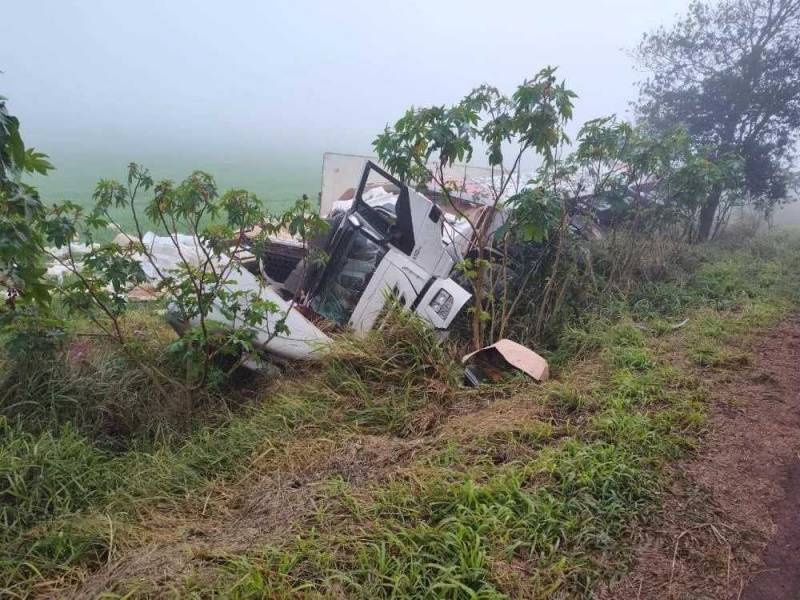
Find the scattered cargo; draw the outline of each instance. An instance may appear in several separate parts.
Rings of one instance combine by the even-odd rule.
[[[480,349],[465,356],[462,361],[465,365],[465,380],[467,384],[474,386],[484,383],[501,383],[507,376],[509,371],[516,370],[522,372],[538,382],[545,382],[549,376],[549,368],[546,360],[535,352],[522,345],[507,339],[502,339],[491,345]]]

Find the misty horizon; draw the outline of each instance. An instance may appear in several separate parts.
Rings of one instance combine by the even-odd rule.
[[[558,76],[579,94],[572,129],[588,119],[613,113],[623,115],[636,94],[634,83],[639,77],[624,50],[635,46],[642,33],[670,20],[687,6],[687,0],[671,0],[656,7],[628,0],[598,4],[575,1],[540,7],[521,2],[499,3],[487,12],[484,3],[403,3],[380,8],[365,2],[344,2],[331,5],[301,2],[271,8],[256,2],[233,2],[220,11],[212,4],[138,2],[136,7],[98,2],[39,1],[9,5],[0,29],[0,92],[21,120],[26,143],[52,155],[57,169],[60,161],[95,155],[130,160],[142,155],[157,158],[175,155],[201,160],[248,160],[248,156],[269,154],[304,161],[325,151],[370,154],[373,137],[411,105],[453,104],[477,84],[490,83],[507,92],[548,64],[558,67]]]
[[[366,2],[343,2],[332,6],[303,1],[274,8],[248,1],[235,2],[218,12],[213,4],[139,2],[137,9],[109,3],[41,0],[9,6],[0,29],[0,92],[21,121],[25,143],[49,154],[56,169],[45,178],[34,179],[46,199],[87,199],[98,178],[122,178],[131,160],[149,167],[157,177],[180,179],[195,169],[207,170],[219,179],[220,187],[246,187],[265,197],[282,201],[318,191],[323,152],[371,154],[374,137],[412,106],[455,103],[478,84],[489,83],[507,93],[547,65],[556,66],[558,77],[577,93],[574,116],[566,130],[573,136],[586,120],[613,114],[630,119],[629,104],[637,98],[636,82],[643,78],[628,53],[646,32],[675,20],[689,0],[671,0],[656,5],[620,0],[599,4],[574,0],[544,7],[522,2],[500,2],[487,12],[484,2],[406,3],[377,8]],[[485,157],[477,152],[472,164],[485,164]],[[32,44],[29,33],[35,26],[37,34]]]

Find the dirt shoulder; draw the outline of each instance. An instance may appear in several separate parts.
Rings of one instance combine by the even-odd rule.
[[[604,598],[738,598],[754,600],[800,598],[800,379],[800,318],[796,317],[751,339],[746,349],[752,357],[750,365],[721,373],[709,373],[706,379],[711,395],[711,411],[700,457],[676,467],[674,482],[656,527],[641,533],[634,569],[610,589],[600,594]]]

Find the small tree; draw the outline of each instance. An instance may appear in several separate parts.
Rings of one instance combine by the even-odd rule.
[[[568,308],[573,316],[601,297],[623,290],[643,274],[640,270],[645,264],[648,245],[670,245],[695,236],[698,210],[714,185],[720,182],[733,188],[738,164],[736,157],[711,163],[705,150],[695,148],[685,131],[678,130],[659,136],[613,117],[590,120],[580,128],[571,152],[555,160],[544,162],[519,196],[532,196],[535,200],[512,204],[508,223],[519,276],[512,278],[517,301],[521,300],[525,318],[515,320],[514,328],[518,336],[540,342],[559,329]],[[530,243],[530,237],[515,235],[533,222],[551,223],[545,243]],[[542,218],[551,208],[556,206],[555,217]],[[597,249],[601,250],[602,262],[592,254]]]
[[[736,155],[743,160],[744,191],[755,206],[769,213],[774,203],[786,200],[790,162],[800,119],[800,0],[722,0],[716,4],[700,1],[693,1],[686,16],[670,28],[662,28],[644,36],[634,55],[650,76],[642,85],[638,108],[639,115],[649,128],[665,133],[681,125],[686,128],[695,145],[709,149],[708,161],[715,162],[722,157]],[[724,202],[725,187],[720,181],[700,206],[697,239],[706,240],[713,234],[718,211]]]
[[[286,229],[305,240],[325,229],[328,224],[312,211],[305,196],[292,209],[279,216],[265,215],[259,198],[243,189],[231,190],[220,196],[213,178],[205,172],[196,171],[178,185],[168,180],[155,183],[147,170],[136,164],[130,164],[126,184],[111,180],[100,180],[94,194],[95,205],[88,212],[70,202],[55,207],[46,219],[45,235],[47,242],[67,251],[64,255],[42,246],[40,250],[62,265],[71,276],[57,290],[68,309],[89,319],[147,372],[159,388],[166,381],[179,384],[186,392],[224,380],[253,350],[254,328],[267,329],[269,340],[276,335],[288,333],[286,322],[291,305],[285,310],[262,296],[264,281],[260,279],[258,289],[236,289],[233,285],[243,273],[243,267],[233,258],[238,252],[247,232],[258,228],[257,242],[268,243],[267,236]],[[199,326],[191,329],[170,347],[184,364],[184,378],[181,383],[154,367],[139,360],[122,326],[121,318],[128,306],[126,294],[146,280],[145,268],[158,289],[165,294],[170,307],[182,320],[199,322]],[[136,230],[127,236],[128,243],[95,243],[84,257],[77,256],[70,242],[80,233],[89,244],[96,241],[98,231],[105,231],[110,226],[122,231],[112,214],[112,208],[129,210]],[[146,219],[166,236],[178,258],[171,268],[162,262],[146,237],[142,224]],[[239,357],[223,371],[218,368],[218,359],[225,356]],[[140,195],[152,193],[142,215],[138,206]],[[216,309],[230,322],[224,326],[211,318]],[[191,236],[192,241],[188,247],[181,239],[182,233]]]
[[[524,190],[520,174],[524,164],[534,155],[547,164],[555,161],[557,149],[567,139],[563,127],[572,115],[574,93],[556,80],[554,68],[546,68],[519,86],[511,97],[503,95],[496,88],[486,85],[476,88],[453,107],[437,106],[418,109],[413,107],[400,119],[376,138],[374,145],[381,162],[400,178],[410,184],[423,187],[433,184],[442,192],[452,209],[470,225],[475,251],[459,266],[471,283],[474,295],[471,321],[472,345],[477,348],[486,343],[487,321],[501,325],[489,332],[501,335],[516,302],[510,297],[507,275],[508,244],[513,236],[529,240],[540,240],[546,237],[553,214],[548,195],[540,191]],[[447,180],[445,169],[454,163],[471,161],[477,148],[483,152],[491,170],[490,197],[480,221],[462,211],[454,195],[459,186]],[[503,227],[496,236],[490,227],[496,211],[507,207],[516,213],[515,227]],[[492,265],[493,248],[501,282],[499,293]]]
[[[718,186],[726,191],[716,228],[721,228],[726,216],[739,197],[735,192],[741,185],[741,160],[734,155],[711,157],[720,154],[710,149],[696,146],[684,128],[678,128],[662,133],[635,126],[612,116],[593,120],[584,124],[578,134],[576,150],[565,159],[562,171],[567,176],[561,185],[574,214],[581,214],[591,221],[601,221],[613,231],[623,226],[646,234],[670,231],[676,237],[690,241],[696,237],[700,215],[706,199]]]

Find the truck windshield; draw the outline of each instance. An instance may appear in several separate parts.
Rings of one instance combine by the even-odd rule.
[[[342,325],[347,324],[362,294],[386,251],[383,247],[371,240],[360,229],[351,229],[333,253],[325,278],[311,302],[311,306],[316,312],[329,320]]]

